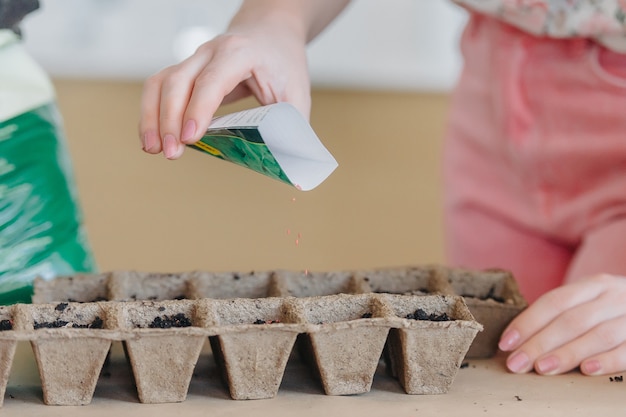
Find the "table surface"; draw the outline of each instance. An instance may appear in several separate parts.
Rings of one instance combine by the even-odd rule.
[[[70,417],[87,413],[91,416],[116,416],[146,413],[152,417],[169,416],[178,413],[185,416],[237,416],[241,415],[302,417],[309,416],[357,415],[361,417],[389,415],[398,416],[432,415],[445,416],[461,413],[465,416],[526,416],[624,415],[626,403],[626,382],[611,381],[611,376],[587,377],[576,371],[564,375],[547,377],[534,374],[514,375],[505,371],[503,354],[491,359],[467,360],[468,367],[460,369],[449,393],[441,395],[406,395],[395,379],[387,375],[382,364],[377,372],[370,393],[350,396],[326,396],[319,383],[297,357],[290,358],[278,395],[274,399],[236,401],[231,399],[225,386],[221,381],[209,349],[205,349],[198,362],[185,402],[166,404],[140,404],[129,368],[119,342],[113,344],[111,362],[100,377],[91,404],[84,406],[48,406],[43,403],[41,386],[35,360],[29,342],[19,342],[6,391],[2,415],[29,416],[57,416]]]

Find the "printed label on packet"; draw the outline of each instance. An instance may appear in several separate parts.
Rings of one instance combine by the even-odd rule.
[[[253,170],[262,174],[286,183],[290,185],[294,185],[289,179],[263,141],[257,129],[251,128],[246,128],[242,129],[209,129],[200,141],[190,146],[219,158]]]
[[[337,166],[337,162],[323,145],[308,122],[296,108],[287,103],[276,103],[214,118],[210,126],[200,141],[189,146],[202,152],[247,168],[305,191],[315,188],[331,174]]]
[[[222,156],[222,154],[219,150],[214,147],[209,145],[202,141],[199,141],[194,145],[198,148],[212,155],[217,156]]]

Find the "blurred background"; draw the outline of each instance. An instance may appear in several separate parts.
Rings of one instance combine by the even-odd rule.
[[[53,79],[64,120],[88,234],[101,270],[126,269],[171,272],[196,269],[214,270],[287,269],[329,270],[443,262],[439,162],[450,89],[457,79],[461,63],[457,44],[465,18],[463,10],[446,1],[377,0],[354,0],[337,20],[309,46],[309,57],[313,87],[312,127],[340,164],[338,169],[315,190],[303,192],[239,167],[190,150],[177,162],[142,153],[137,133],[142,82],[148,76],[187,57],[201,43],[222,32],[241,2],[221,0],[41,0],[41,8],[27,17],[22,26],[26,47]],[[258,105],[251,99],[221,108],[220,114]]]

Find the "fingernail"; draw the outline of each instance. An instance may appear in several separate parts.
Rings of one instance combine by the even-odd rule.
[[[172,134],[166,134],[163,138],[163,152],[165,157],[167,158],[171,158],[175,156],[177,152],[177,146],[178,148],[177,142],[175,138]]]
[[[185,124],[182,133],[181,137],[181,141],[184,143],[188,143],[192,142],[195,136],[196,132],[196,125],[195,121],[190,119]]]
[[[520,339],[520,335],[518,331],[514,330],[508,330],[502,335],[498,346],[501,350],[505,351],[509,351],[515,349]]]
[[[528,356],[523,352],[518,352],[510,356],[507,360],[507,366],[512,372],[517,373],[521,373],[526,372],[529,368],[530,362]]]
[[[593,375],[598,374],[601,372],[602,366],[601,368],[601,363],[597,360],[591,360],[583,363],[581,366],[583,373],[587,374],[588,375]]]
[[[156,146],[158,138],[157,137],[154,131],[148,131],[144,134],[143,139],[143,150],[146,151],[150,151]]]
[[[539,360],[536,364],[537,371],[542,374],[551,374],[559,368],[559,359],[555,356],[552,355]]]

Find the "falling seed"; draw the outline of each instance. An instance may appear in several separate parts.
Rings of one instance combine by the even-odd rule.
[[[302,238],[301,237],[301,233],[298,233],[297,236],[298,239]]]
[[[295,241],[295,245],[298,246],[299,244],[299,239],[296,239]]]
[[[294,184],[295,188],[299,189],[297,190],[302,190],[302,187],[298,184]]]
[[[296,198],[294,197],[292,197],[291,201],[294,202],[296,201]]]
[[[290,235],[291,234],[291,230],[288,228],[286,231],[287,235]]]
[[[305,272],[305,276],[308,276],[308,269],[305,269],[304,274]]]

